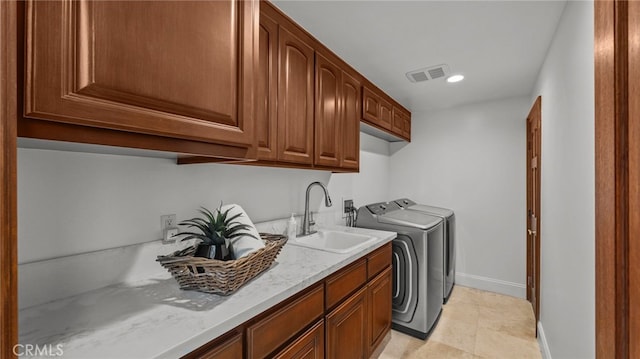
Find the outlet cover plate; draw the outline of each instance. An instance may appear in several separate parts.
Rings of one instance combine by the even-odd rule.
[[[172,228],[177,227],[176,220],[176,215],[174,214],[170,214],[168,215],[161,215],[161,230],[164,234],[164,231],[168,228]]]
[[[349,199],[350,200],[344,200],[343,203],[343,212],[344,214],[348,214],[350,210],[353,206],[353,200]]]

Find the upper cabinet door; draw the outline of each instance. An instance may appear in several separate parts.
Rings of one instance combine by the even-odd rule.
[[[257,1],[108,1],[28,1],[26,7],[26,59],[25,116],[64,123],[200,141],[246,146],[254,146],[254,80],[257,69],[257,35],[259,10]]]
[[[408,113],[404,113],[404,135],[407,140],[410,141],[411,135],[411,115]]]
[[[393,116],[392,131],[399,136],[404,137],[405,127],[405,121],[402,110],[394,106],[393,109]]]
[[[279,60],[278,115],[278,160],[298,163],[309,164],[313,162],[313,144],[314,64],[314,50],[311,46],[281,25],[279,31]]]
[[[359,165],[360,143],[359,144],[360,134],[360,82],[347,72],[343,72],[342,83],[342,97],[343,101],[342,110],[342,143],[342,150],[341,167],[346,168],[358,169]]]
[[[260,19],[259,38],[259,69],[257,93],[256,128],[258,159],[274,160],[277,159],[277,102],[278,60],[278,26],[276,22],[265,14],[261,13]]]
[[[380,112],[379,125],[386,129],[390,129],[392,128],[393,112],[393,108],[391,104],[387,101],[381,98],[380,103]]]
[[[362,100],[363,103],[362,112],[363,110],[362,117],[365,120],[375,124],[379,124],[380,120],[380,97],[375,93],[371,90],[365,86],[363,89]]]
[[[315,158],[314,163],[317,165],[339,167],[341,154],[342,140],[341,98],[342,82],[342,72],[341,68],[331,62],[319,53],[316,53],[316,86],[315,119]]]

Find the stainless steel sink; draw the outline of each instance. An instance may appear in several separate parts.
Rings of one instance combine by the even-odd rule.
[[[288,243],[299,246],[335,253],[347,253],[364,246],[376,240],[376,237],[359,234],[350,233],[332,230],[321,230],[311,235],[297,238],[294,240],[290,240]]]

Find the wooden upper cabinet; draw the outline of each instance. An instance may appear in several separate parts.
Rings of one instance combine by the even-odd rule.
[[[257,66],[258,1],[165,1],[151,2],[129,1],[65,1],[28,1],[26,5],[26,50],[25,117],[76,125],[246,147],[254,146],[254,82]]]
[[[405,113],[404,116],[404,135],[407,140],[410,141],[411,135],[411,116],[409,113]]]
[[[403,137],[404,136],[405,126],[405,118],[403,114],[402,110],[394,106],[393,109],[393,116],[392,131],[399,136]]]
[[[393,106],[393,126],[392,130],[399,136],[404,138],[410,141],[411,129],[411,116],[408,112],[403,109]]]
[[[277,107],[278,73],[278,26],[275,20],[274,20],[262,12],[260,17],[259,38],[259,73],[257,79],[258,83],[257,90],[256,131],[258,155],[258,159],[262,159],[273,160],[277,159]]]
[[[314,50],[311,45],[285,27],[279,26],[279,58],[278,117],[278,160],[282,161],[306,164],[311,164],[313,160],[313,147],[314,125],[313,117],[314,101]]]
[[[316,56],[316,91],[315,114],[315,148],[314,163],[318,165],[334,167],[339,167],[342,154],[342,116],[341,112],[342,98],[342,69],[319,53],[317,51]]]
[[[380,110],[380,105],[381,97],[364,85],[362,95],[362,118],[365,120],[374,124],[379,124],[381,115]]]
[[[342,135],[342,153],[340,167],[346,168],[359,169],[360,139],[360,87],[360,82],[353,76],[347,72],[343,72],[342,81],[342,131],[340,131]]]
[[[381,98],[380,105],[380,110],[379,125],[386,129],[391,129],[393,120],[393,106],[387,101]]]

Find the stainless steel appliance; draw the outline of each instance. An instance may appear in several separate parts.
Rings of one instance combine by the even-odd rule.
[[[359,208],[356,223],[357,227],[376,229],[397,232],[397,237],[392,243],[393,284],[392,307],[392,328],[422,339],[426,338],[437,322],[442,309],[443,287],[443,241],[444,233],[443,222],[441,218],[414,211],[402,210],[398,204],[385,202],[367,205]]]
[[[444,250],[443,254],[444,258],[444,293],[443,302],[446,303],[449,298],[455,283],[455,215],[452,210],[443,208],[419,204],[407,198],[404,198],[393,201],[400,206],[407,210],[417,211],[444,219]]]

